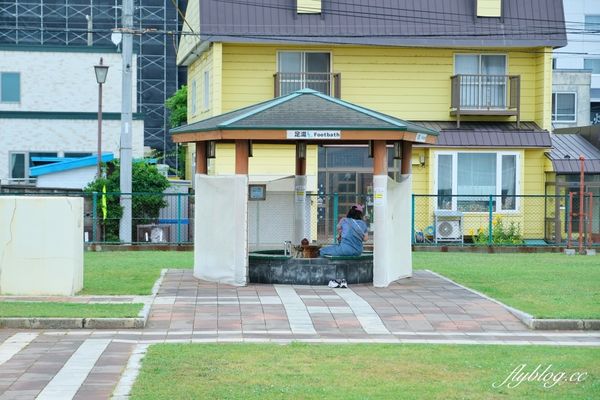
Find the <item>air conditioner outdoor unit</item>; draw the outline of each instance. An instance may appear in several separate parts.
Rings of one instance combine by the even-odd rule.
[[[451,211],[441,210],[435,212],[435,242],[463,242],[463,214],[460,212],[453,212]]]
[[[162,243],[168,243],[170,240],[170,227],[165,225],[137,225],[137,242]]]
[[[462,235],[460,229],[460,221],[456,220],[443,220],[438,222],[436,229],[436,238],[438,241],[451,240],[455,240],[459,239]]]

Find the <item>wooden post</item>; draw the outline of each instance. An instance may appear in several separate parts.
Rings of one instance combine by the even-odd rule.
[[[296,146],[296,155],[295,159],[296,163],[295,174],[297,176],[301,176],[306,175],[306,147],[307,147],[305,143],[297,143]],[[304,157],[300,157],[301,149],[303,146],[304,148]]]
[[[388,171],[388,156],[387,151],[386,142],[382,140],[374,140],[373,143],[373,175],[387,175]]]
[[[407,141],[403,141],[402,146],[401,172],[402,175],[409,174],[411,173],[412,155],[412,142]]]
[[[207,146],[207,142],[204,141],[200,142],[195,142],[195,154],[196,174],[207,174],[207,153],[206,148]]]
[[[238,175],[247,175],[248,173],[249,144],[249,140],[235,140],[235,152],[236,156],[235,161],[235,173]]]

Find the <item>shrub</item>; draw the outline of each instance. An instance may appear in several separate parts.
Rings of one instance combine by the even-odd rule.
[[[132,197],[132,208],[133,212],[132,231],[135,235],[135,229],[138,224],[145,224],[155,222],[159,215],[160,209],[168,205],[161,194],[169,185],[168,179],[158,172],[157,167],[142,161],[132,163],[132,187],[133,193],[141,193]],[[120,184],[119,161],[107,162],[108,173],[106,178],[99,178],[90,183],[83,191],[87,193],[97,192],[97,216],[101,222],[104,234],[104,242],[119,242],[119,226],[123,211],[120,205]],[[103,219],[101,198],[104,184],[106,187],[107,218]]]

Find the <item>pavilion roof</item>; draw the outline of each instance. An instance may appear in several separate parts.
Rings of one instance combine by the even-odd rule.
[[[178,134],[223,131],[228,130],[247,131],[272,130],[328,130],[351,131],[355,132],[354,139],[370,140],[369,132],[365,132],[363,137],[357,136],[356,131],[387,131],[408,132],[431,136],[438,136],[437,131],[341,100],[310,89],[303,89],[293,93],[203,120],[171,129],[171,133],[177,136]]]

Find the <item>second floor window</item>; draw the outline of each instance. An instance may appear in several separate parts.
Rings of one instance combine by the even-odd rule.
[[[553,93],[552,98],[552,122],[576,122],[576,93]]]
[[[506,108],[506,100],[507,82],[508,78],[506,74],[506,55],[499,55],[457,54],[455,57],[455,75],[461,75],[460,79],[461,99],[460,104],[461,108],[470,109],[502,109]]]
[[[0,72],[0,102],[13,102],[17,103],[20,102],[20,74],[15,72]]]
[[[191,115],[195,115],[197,111],[197,100],[196,79],[191,82]]]
[[[279,81],[276,83],[280,85],[279,91],[280,95],[286,95],[297,90],[308,88],[319,91],[328,95],[331,93],[331,71],[330,66],[331,58],[330,53],[314,52],[280,52],[278,56],[278,69]]]

